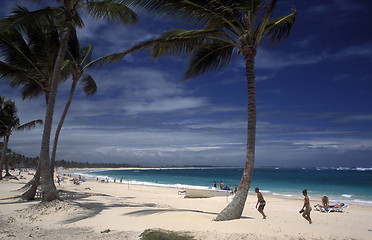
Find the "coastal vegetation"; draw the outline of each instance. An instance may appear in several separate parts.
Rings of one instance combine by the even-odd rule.
[[[191,240],[195,239],[193,236],[187,233],[171,231],[166,230],[162,229],[146,229],[145,231],[140,234],[140,239],[143,240]]]
[[[0,135],[3,139],[2,152],[0,162],[0,181],[3,177],[2,174],[3,170],[3,166],[5,166],[5,176],[10,176],[7,160],[8,160],[7,156],[8,152],[8,144],[11,136],[14,131],[18,131],[29,130],[37,126],[38,125],[42,124],[42,120],[34,120],[24,124],[21,124],[19,118],[17,114],[17,109],[14,102],[10,100],[5,101],[4,97],[0,96]]]
[[[164,32],[159,38],[141,43],[121,53],[103,57],[102,62],[106,63],[116,61],[137,50],[150,50],[153,57],[157,58],[169,54],[191,55],[190,61],[184,75],[185,79],[195,78],[207,72],[219,70],[228,65],[234,55],[241,55],[245,64],[246,90],[248,96],[247,111],[247,135],[246,156],[243,175],[235,197],[221,213],[214,219],[219,221],[236,219],[241,217],[247,197],[251,182],[255,159],[257,109],[256,100],[255,58],[260,44],[267,42],[273,44],[277,43],[288,36],[294,24],[297,12],[293,8],[290,14],[274,18],[273,14],[278,0],[226,1],[200,1],[156,0],[106,1],[67,0],[58,2],[62,6],[46,8],[30,12],[22,7],[13,12],[13,15],[0,21],[1,33],[6,44],[12,44],[11,38],[27,33],[35,33],[33,26],[37,26],[44,31],[45,22],[48,29],[47,35],[58,39],[49,60],[48,76],[38,76],[31,78],[33,88],[36,84],[46,90],[46,109],[38,169],[34,182],[34,186],[40,179],[44,202],[58,199],[58,193],[53,182],[53,173],[55,157],[57,150],[59,132],[66,116],[77,83],[83,75],[83,71],[89,63],[88,59],[91,55],[91,48],[72,47],[71,43],[76,39],[76,29],[83,26],[83,22],[79,15],[80,10],[85,9],[95,19],[105,18],[111,20],[118,20],[125,24],[133,24],[137,22],[137,15],[130,7],[136,8],[158,16],[171,18],[195,26],[194,30],[174,29]],[[72,84],[69,97],[57,131],[52,154],[50,158],[50,142],[58,85],[66,79],[72,73]],[[95,85],[92,77],[83,78],[88,94],[94,93]],[[14,75],[11,71],[2,74],[2,78],[12,79]],[[24,199],[33,199],[36,190],[33,186],[29,195]],[[36,36],[45,36],[39,32]],[[25,76],[29,74],[26,68]],[[16,81],[13,85],[21,83]],[[30,69],[35,69],[33,65]]]
[[[53,70],[50,78],[42,79],[48,82],[48,94],[46,97],[47,105],[44,123],[44,127],[40,152],[40,159],[37,173],[34,178],[33,182],[37,185],[40,178],[43,201],[50,201],[58,198],[58,193],[53,181],[53,174],[52,163],[49,152],[50,146],[51,131],[53,123],[54,107],[56,102],[58,86],[63,75],[63,66],[70,38],[77,27],[83,27],[83,22],[79,15],[79,9],[86,9],[91,16],[95,19],[100,19],[105,18],[111,20],[118,20],[125,24],[134,24],[137,20],[137,15],[121,1],[96,1],[74,0],[56,1],[63,5],[56,7],[50,7],[30,12],[24,8],[20,8],[7,18],[1,20],[0,24],[1,28],[1,35],[5,35],[7,39],[11,39],[14,35],[15,30],[20,30],[23,34],[26,29],[33,29],[34,25],[39,26],[55,20],[55,33],[59,33],[58,42],[57,53],[54,60],[50,61]],[[24,199],[33,199],[36,191],[36,187],[32,186],[28,195],[24,195]],[[2,78],[12,78],[11,72],[6,74],[2,74]]]
[[[272,44],[276,44],[289,35],[295,22],[297,12],[294,8],[290,14],[276,18],[272,17],[278,0],[230,1],[185,1],[133,0],[134,4],[157,16],[169,17],[181,20],[185,23],[191,23],[202,26],[194,30],[175,29],[164,32],[160,37],[154,40],[143,42],[120,54],[116,57],[123,57],[127,54],[139,50],[150,50],[153,57],[157,58],[169,54],[191,55],[190,60],[184,74],[185,80],[197,77],[207,72],[219,70],[228,65],[234,55],[241,55],[245,63],[248,104],[247,145],[244,172],[237,192],[234,198],[215,220],[220,221],[236,219],[241,217],[249,190],[253,172],[255,157],[257,111],[256,106],[255,58],[259,47],[265,41]]]

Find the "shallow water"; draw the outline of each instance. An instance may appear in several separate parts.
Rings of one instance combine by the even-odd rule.
[[[253,191],[254,187],[259,187],[264,194],[269,194],[283,197],[298,198],[302,198],[302,190],[307,189],[311,199],[320,201],[320,197],[324,194],[328,195],[331,200],[340,201],[357,204],[372,205],[372,168],[270,168],[255,168],[250,191]],[[218,182],[223,181],[225,186],[232,188],[236,185],[239,185],[243,170],[242,168],[178,168],[174,169],[166,168],[151,168],[149,169],[111,170],[81,172],[79,173],[90,177],[114,180],[118,182],[126,183],[169,187],[182,188],[212,188],[214,181]]]

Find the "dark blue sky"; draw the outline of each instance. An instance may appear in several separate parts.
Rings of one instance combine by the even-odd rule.
[[[280,0],[275,15],[288,14],[293,6],[298,10],[297,21],[290,37],[276,46],[263,45],[259,48],[256,63],[258,112],[256,152],[256,166],[349,166],[372,167],[372,40],[372,2],[368,0],[348,0],[308,1]],[[227,68],[186,82],[181,81],[187,57],[169,56],[154,61],[147,53],[133,53],[121,62],[92,73],[98,85],[98,93],[92,97],[85,97],[79,88],[61,136],[57,159],[94,162],[122,162],[147,165],[222,165],[243,166],[245,158],[247,106],[244,62],[240,56],[235,57]],[[94,43],[96,57],[126,49],[139,41],[154,39],[163,31],[172,28],[194,28],[141,14],[140,22],[133,26],[123,26],[117,23],[108,23],[104,21],[92,21],[84,15],[85,28],[78,32],[82,44]],[[20,89],[12,89],[4,82],[0,82],[0,94],[15,101],[19,109],[19,115],[22,122],[44,118],[45,107],[42,99],[22,101],[20,97]],[[32,156],[39,155],[42,127],[29,132],[16,133],[12,136],[10,146],[13,150]],[[59,118],[61,110],[65,102],[69,87],[68,82],[60,87],[55,120]],[[16,1],[5,0],[0,3],[2,16],[11,9]],[[36,10],[38,5],[28,1],[20,3]]]

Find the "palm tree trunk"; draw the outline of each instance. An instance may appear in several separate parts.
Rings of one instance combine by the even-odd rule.
[[[3,161],[5,170],[5,177],[7,177],[12,176],[9,171],[8,162],[8,158],[5,156]],[[6,146],[10,145],[9,144],[9,136],[4,137],[6,138]]]
[[[71,25],[71,19],[67,19],[65,25],[62,36],[60,46],[53,70],[51,85],[48,102],[46,114],[44,124],[44,129],[43,133],[41,149],[40,154],[40,174],[42,197],[42,201],[51,201],[59,198],[53,179],[50,173],[51,167],[49,152],[50,141],[54,110],[57,95],[58,83],[60,78],[62,62],[63,62],[67,48],[68,41],[70,33]]]
[[[24,200],[32,200],[34,199],[37,187],[40,185],[40,158],[39,160],[35,174],[33,178],[21,188],[17,190],[21,191],[25,191],[26,189],[28,190],[24,193],[23,193],[21,198]],[[49,91],[45,91],[45,94],[46,106],[48,106],[48,103]],[[32,191],[33,193],[33,194],[31,197]],[[36,190],[33,192],[33,189]],[[28,187],[32,186],[31,187],[31,188]],[[35,184],[36,186],[33,185]],[[28,197],[23,197],[26,196]]]
[[[245,57],[246,63],[246,72],[248,91],[248,120],[247,143],[246,158],[245,165],[242,178],[237,192],[233,199],[218,215],[215,219],[217,221],[223,221],[236,219],[240,218],[244,209],[245,204],[248,194],[252,177],[254,164],[255,154],[256,125],[256,89],[254,67],[254,54],[250,54]]]
[[[6,157],[4,160],[5,175],[5,177],[7,177],[12,176],[9,171],[8,160]]]
[[[39,167],[38,167],[36,172],[32,180],[29,181],[22,189],[30,185],[32,186],[25,192],[21,195],[21,198],[24,200],[34,200],[37,189],[40,184],[40,172]]]
[[[58,143],[60,132],[64,123],[64,121],[66,117],[69,110],[70,105],[71,105],[74,94],[75,88],[76,90],[77,81],[78,80],[74,79],[73,80],[70,90],[69,96],[67,101],[62,115],[60,121],[56,130],[53,146],[51,161],[51,170],[52,178],[54,174],[54,170],[56,155]]]
[[[38,165],[35,173],[35,174],[31,180],[27,182],[24,186],[17,190],[20,191],[28,190],[29,187],[33,185],[36,180],[36,175],[37,176],[39,176],[39,179],[40,177],[39,163]],[[39,183],[40,185],[40,179],[39,180],[38,178],[37,180]]]
[[[3,147],[2,152],[0,163],[0,180],[4,179],[3,178],[2,176],[3,168],[5,161],[7,147],[8,145],[9,137],[5,135],[3,139],[4,139]]]

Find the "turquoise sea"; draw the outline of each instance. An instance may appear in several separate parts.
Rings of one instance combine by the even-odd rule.
[[[321,197],[324,193],[329,196],[330,200],[341,201],[352,204],[372,205],[372,168],[255,168],[250,191],[252,194],[255,187],[259,187],[264,194],[274,195],[282,197],[293,198],[302,198],[302,190],[307,189],[310,197],[315,204]],[[212,188],[214,180],[218,183],[222,181],[231,188],[239,184],[243,169],[239,168],[147,168],[145,169],[109,170],[78,172],[81,174],[93,178],[114,180],[118,183],[127,184],[127,183],[134,184],[180,188]]]

